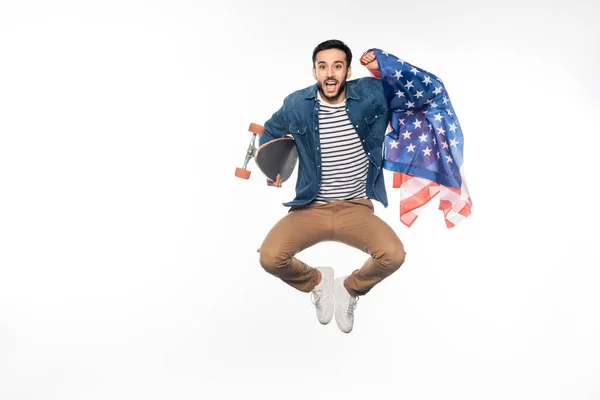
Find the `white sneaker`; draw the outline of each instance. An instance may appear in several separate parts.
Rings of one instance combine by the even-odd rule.
[[[320,267],[315,268],[321,272],[321,280],[311,292],[313,304],[315,305],[317,317],[321,324],[327,324],[332,320],[334,312],[334,298],[333,294],[334,270],[330,267]]]
[[[335,308],[335,317],[338,328],[344,333],[348,333],[352,331],[354,319],[354,311],[357,306],[358,298],[351,295],[344,286],[344,281],[348,276],[336,278],[334,284]]]

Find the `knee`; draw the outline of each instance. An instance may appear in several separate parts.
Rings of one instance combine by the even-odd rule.
[[[392,273],[398,270],[404,262],[406,254],[403,246],[398,246],[400,247],[396,247],[385,253],[385,256],[380,260],[387,270]]]
[[[260,264],[264,270],[271,274],[276,274],[276,272],[286,265],[286,257],[280,252],[274,249],[268,248],[261,248],[260,253],[259,260]]]

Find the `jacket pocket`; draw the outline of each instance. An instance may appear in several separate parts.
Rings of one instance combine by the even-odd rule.
[[[385,129],[387,125],[387,114],[388,108],[384,105],[378,105],[374,107],[374,108],[372,113],[364,118],[367,125],[370,136],[376,138],[382,138],[385,133]]]
[[[288,126],[288,133],[292,134],[293,135],[304,135],[306,131],[306,126],[304,125],[299,124],[295,123],[290,123]]]

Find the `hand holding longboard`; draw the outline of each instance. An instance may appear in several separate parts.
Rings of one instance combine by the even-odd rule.
[[[245,160],[242,168],[236,168],[235,176],[244,179],[249,179],[251,171],[246,168],[249,161],[253,158],[259,168],[266,176],[268,185],[280,187],[291,175],[297,162],[298,156],[294,140],[291,136],[285,136],[281,138],[274,139],[257,148],[255,145],[256,135],[260,136],[264,134],[264,127],[257,124],[251,123],[249,129],[253,134],[247,151]]]
[[[268,186],[281,187],[283,182],[280,174],[278,174],[275,181],[271,180],[272,179],[267,178],[267,184]]]

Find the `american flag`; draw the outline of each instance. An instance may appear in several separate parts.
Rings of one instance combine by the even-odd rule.
[[[379,49],[373,49],[377,58],[379,69],[373,74],[381,79],[390,109],[390,119],[384,145],[384,169],[394,171],[394,188],[400,188],[400,221],[409,227],[414,223],[423,207],[436,195],[440,195],[439,209],[443,211],[446,225],[449,229],[462,221],[471,214],[472,203],[464,177],[463,160],[463,152],[464,140],[462,131],[448,94],[441,80],[433,74],[414,66],[403,60]]]

